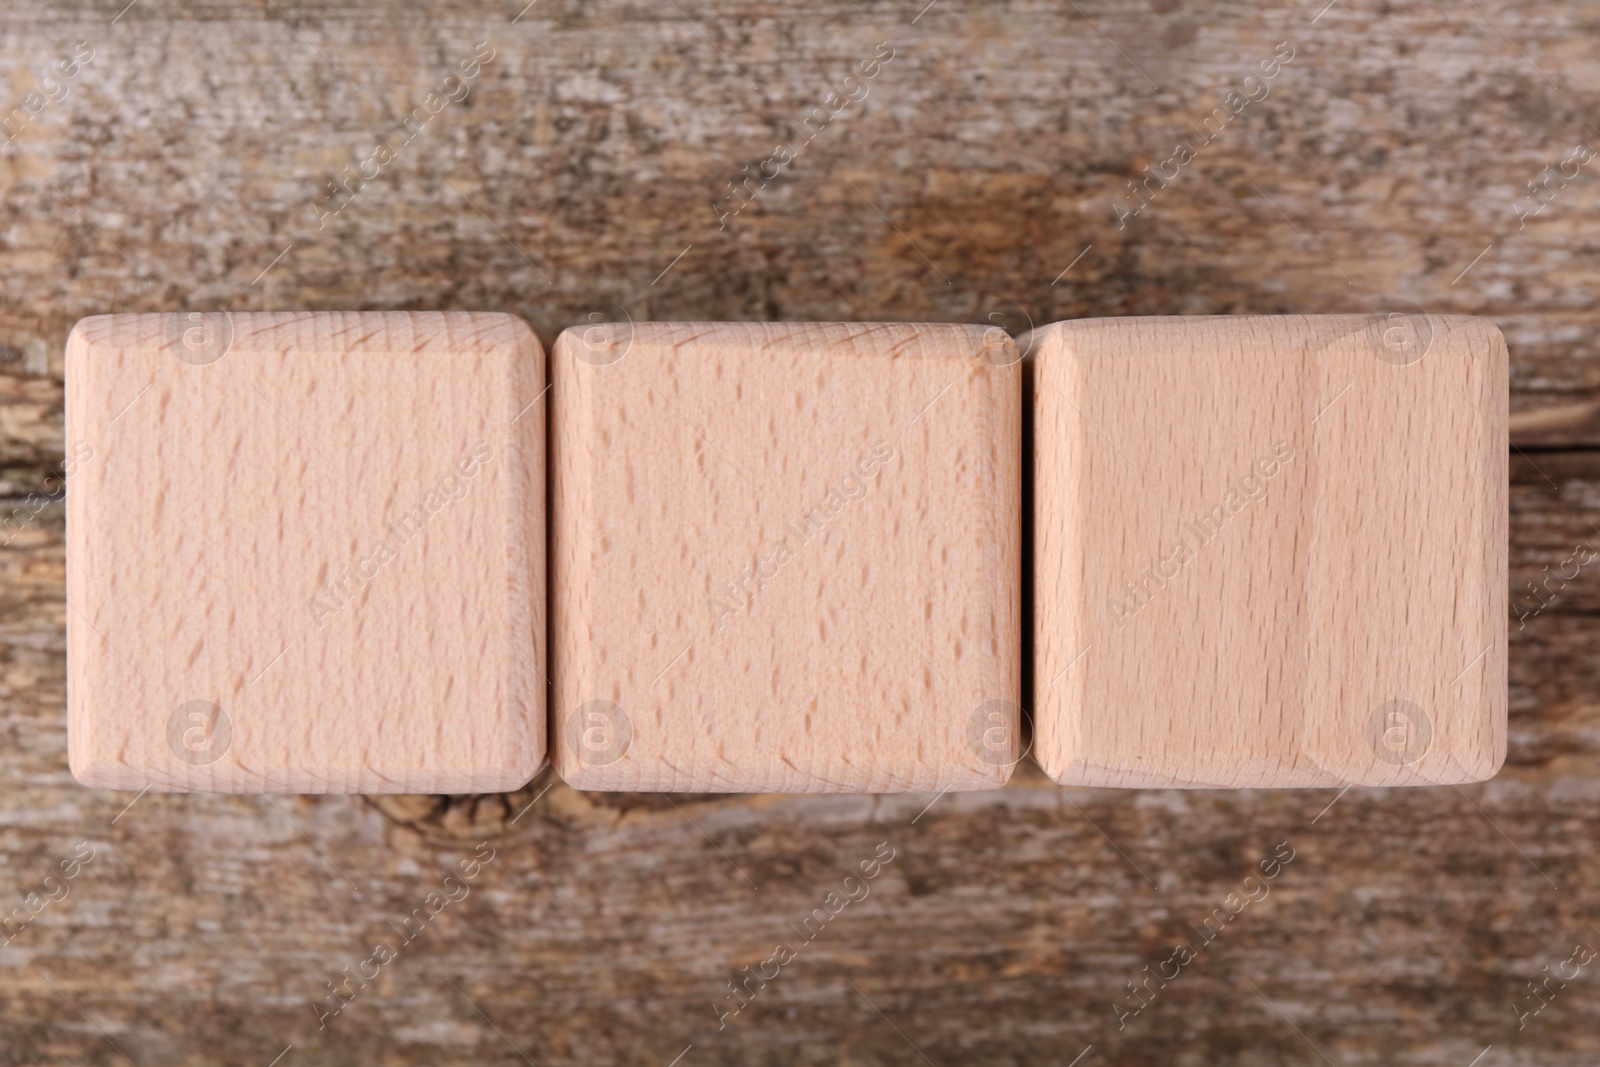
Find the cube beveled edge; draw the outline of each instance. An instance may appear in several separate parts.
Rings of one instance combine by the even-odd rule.
[[[176,780],[170,776],[155,775],[98,753],[82,755],[69,739],[69,768],[75,780],[83,787],[127,792],[304,795],[451,795],[518,791],[551,764],[544,755],[500,768],[456,772],[438,771],[398,771],[404,778],[364,768],[331,778],[294,768],[246,773],[225,773],[203,782]]]
[[[964,765],[955,773],[868,790],[814,776],[800,789],[780,786],[795,774],[780,774],[775,765],[768,774],[741,773],[750,780],[737,785],[680,774],[658,774],[641,766],[613,769],[614,765],[602,766],[589,765],[575,756],[566,729],[556,725],[550,734],[550,762],[563,783],[582,792],[759,793],[766,795],[858,795],[862,793],[968,793],[1001,788],[1011,779],[1023,757],[984,771]]]
[[[530,347],[542,356],[545,351],[535,332],[523,318],[506,312],[452,311],[373,311],[351,310],[291,311],[206,311],[96,314],[80,318],[69,333],[65,350],[79,356],[102,344],[139,345],[162,349],[190,345],[190,355],[177,357],[200,367],[221,358],[229,351],[261,348],[280,349],[304,339],[316,326],[347,325],[353,333],[360,328],[369,331],[350,339],[348,352],[364,348],[383,349],[410,336],[412,325],[442,324],[475,327],[468,332],[485,346]],[[201,354],[193,350],[203,341],[219,342]]]
[[[944,358],[978,355],[994,366],[1006,366],[1021,359],[1013,339],[1000,327],[966,323],[789,321],[627,321],[608,320],[570,326],[561,332],[551,350],[552,362],[603,367],[622,362],[635,346],[642,348],[667,347],[674,349],[697,342],[720,343],[741,342],[773,346],[794,343],[810,346],[822,343],[856,348],[849,355],[860,357],[928,354]],[[886,337],[895,339],[886,351],[873,351],[870,346]],[[923,352],[921,348],[936,349],[956,345],[966,350]],[[922,340],[924,347],[911,344]]]
[[[1209,790],[1240,789],[1317,789],[1349,786],[1379,788],[1427,787],[1470,784],[1490,780],[1500,771],[1507,757],[1503,737],[1486,759],[1454,760],[1449,773],[1430,775],[1364,774],[1341,776],[1309,769],[1302,773],[1282,773],[1282,767],[1262,765],[1259,771],[1245,770],[1224,779],[1187,779],[1177,776],[1122,772],[1112,773],[1102,769],[1076,766],[1069,760],[1046,757],[1035,759],[1045,775],[1058,784],[1087,788]]]
[[[170,769],[135,767],[116,758],[125,734],[105,738],[98,729],[115,720],[115,711],[91,710],[71,664],[80,661],[94,642],[86,624],[68,612],[68,768],[80,785],[93,788],[163,792],[396,793],[451,793],[509,791],[525,785],[547,767],[547,694],[538,667],[528,668],[526,655],[511,655],[508,687],[528,694],[527,726],[502,736],[507,759],[499,766],[480,766],[467,770],[363,766],[325,776],[293,767],[245,768],[235,765]],[[413,327],[446,324],[466,329],[474,353],[506,352],[512,374],[527,373],[529,400],[537,402],[549,370],[546,352],[535,331],[519,316],[499,312],[409,311],[225,312],[100,314],[80,318],[69,333],[65,346],[67,442],[84,416],[73,386],[93,374],[96,349],[147,346],[157,351],[183,343],[174,337],[174,327],[206,329],[225,321],[227,343],[219,355],[258,348],[277,350],[310,337],[307,330],[331,320],[363,332],[346,351],[363,349],[406,353],[398,342],[412,340]],[[547,661],[545,492],[547,473],[543,410],[528,419],[530,463],[504,487],[510,508],[531,508],[535,514],[519,527],[530,539],[521,583],[535,592],[532,655]],[[68,495],[67,584],[74,604],[82,595],[82,568],[71,566],[74,526],[75,500],[82,504],[82,492]],[[177,357],[201,367],[215,360]],[[525,686],[517,683],[518,672],[528,674]]]
[[[1390,312],[1311,314],[1161,315],[1106,316],[1065,320],[1040,325],[1017,337],[1016,342],[1027,362],[1047,362],[1049,358],[1075,354],[1074,334],[1090,339],[1103,332],[1154,326],[1191,331],[1197,329],[1228,329],[1243,325],[1260,324],[1293,329],[1297,326],[1308,334],[1318,327],[1344,328],[1342,333],[1329,333],[1328,341],[1385,325],[1424,330],[1431,344],[1443,332],[1466,334],[1463,339],[1470,347],[1487,351],[1491,359],[1498,357],[1502,381],[1508,381],[1504,369],[1508,357],[1503,333],[1493,319],[1483,316],[1419,311],[1415,313]]]

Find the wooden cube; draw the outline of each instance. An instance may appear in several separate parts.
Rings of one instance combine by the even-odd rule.
[[[926,791],[998,787],[1020,756],[1020,364],[1004,331],[955,324],[660,324],[575,327],[556,341],[553,371],[553,761],[565,781],[581,789],[776,792]]]
[[[66,352],[66,439],[92,449],[68,490],[67,565],[70,763],[86,785],[129,790],[454,793],[511,789],[527,781],[544,762],[544,355],[532,331],[512,315],[460,313],[200,313],[99,316],[78,323]]]
[[[1392,785],[1467,782],[1493,776],[1505,755],[1508,419],[1507,354],[1499,331],[1486,320],[1421,314],[1382,316],[1139,318],[1078,321],[1048,326],[1028,338],[1035,437],[1034,654],[1035,758],[1058,783],[1139,787]]]

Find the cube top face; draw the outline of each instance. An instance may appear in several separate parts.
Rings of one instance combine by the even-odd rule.
[[[990,788],[1004,783],[1020,754],[1020,363],[1004,332],[969,326],[889,324],[694,324],[568,329],[554,349],[553,652],[556,668],[551,753],[559,774],[576,788],[677,791],[872,792]]]
[[[1508,355],[1498,329],[1482,319],[1420,315],[1088,319],[1035,332],[1030,355],[1035,437],[1034,756],[1056,781],[1098,786],[1263,787],[1426,784],[1480,780],[1493,774],[1505,757]]]
[[[83,784],[108,788],[236,792],[473,792],[515,788],[536,773],[544,756],[544,355],[535,335],[515,316],[472,313],[214,313],[100,316],[80,321],[67,343],[67,453],[86,450],[68,492],[69,744],[72,771]]]

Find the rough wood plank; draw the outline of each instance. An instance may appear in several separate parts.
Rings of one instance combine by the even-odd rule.
[[[1397,1062],[1484,1066],[1593,1063],[1600,1020],[1589,970],[1519,1032],[1513,1002],[1590,931],[1600,870],[1600,586],[1587,566],[1540,615],[1511,624],[1508,767],[1484,786],[1344,794],[1222,793],[1058,791],[1028,772],[999,792],[929,797],[699,798],[547,792],[464,801],[153,796],[82,791],[66,768],[60,503],[62,344],[83,314],[196,307],[503,310],[531,318],[547,344],[567,325],[605,318],[991,321],[1011,326],[1102,314],[1371,312],[1383,305],[1492,316],[1507,336],[1515,413],[1599,400],[1599,200],[1589,166],[1520,230],[1517,194],[1594,134],[1597,3],[1246,4],[834,3],[785,8],[743,2],[540,4],[423,3],[198,5],[122,0],[20,1],[0,28],[7,110],[82,39],[97,53],[0,153],[0,495],[30,515],[0,542],[0,889],[15,909],[85,841],[96,857],[0,951],[0,1057],[24,1063],[123,1063],[95,1026],[141,1066],[220,1063],[336,1064],[523,1063],[612,1063],[731,1063],[924,1063],[1036,1064],[1157,1063],[1322,1062],[1275,1008],[1342,1066]],[[1512,588],[1564,562],[1600,521],[1600,475],[1589,456],[1532,454],[1548,484],[1513,457]],[[1284,840],[1297,858],[1152,1005],[1118,1031],[1114,1005]],[[494,862],[323,1031],[312,1008],[497,827]],[[314,210],[341,166],[357,166],[482,40],[496,57],[322,230]],[[885,840],[897,858],[723,1030],[713,1007]],[[1296,56],[1121,230],[1112,206],[1148,163],[1158,168],[1287,39]],[[712,207],[752,170],[886,40],[895,55],[723,229]]]

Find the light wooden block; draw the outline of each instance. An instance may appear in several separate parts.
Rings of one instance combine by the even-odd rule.
[[[66,352],[66,438],[93,446],[68,491],[67,565],[70,764],[85,785],[128,790],[457,793],[515,789],[543,765],[545,734],[544,354],[536,336],[515,316],[465,313],[220,313],[99,316],[78,323]]]
[[[1004,784],[1020,754],[1020,364],[1004,332],[949,324],[694,324],[574,328],[558,338],[553,359],[553,761],[564,780],[578,788],[676,791],[873,792],[987,788]]]
[[[1140,787],[1395,785],[1476,781],[1492,776],[1505,758],[1508,355],[1498,330],[1486,320],[1420,314],[1391,316],[1135,318],[1063,322],[1035,332],[1029,341],[1034,433],[1034,756],[1053,779],[1066,784]]]

